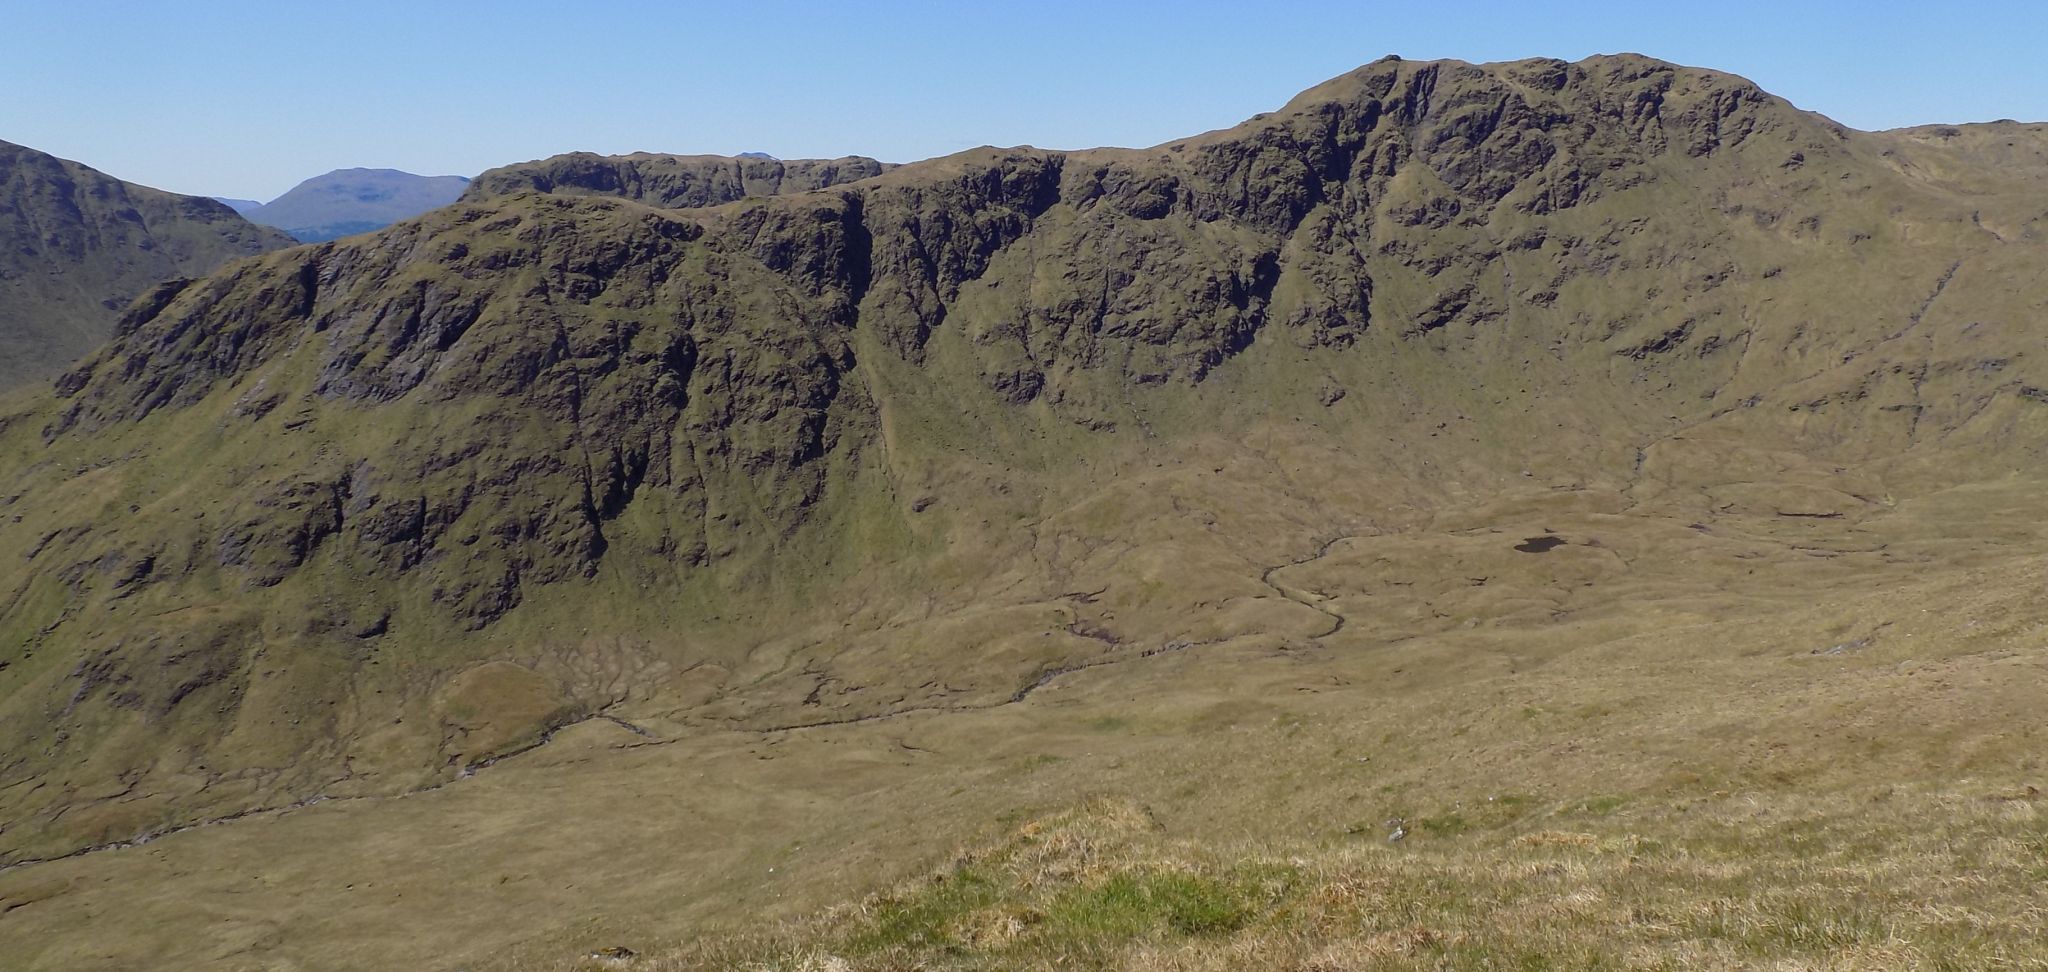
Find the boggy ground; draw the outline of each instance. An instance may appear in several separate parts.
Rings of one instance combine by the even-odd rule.
[[[624,705],[451,785],[399,798],[338,799],[0,873],[0,949],[11,969],[566,969],[598,946],[628,945],[639,968],[1142,968],[2041,967],[2039,886],[2048,858],[2048,821],[2040,810],[2045,635],[2041,483],[2018,477],[1915,497],[1824,509],[1814,486],[1758,485],[1659,490],[1653,477],[1613,490],[1535,485],[1399,534],[1328,539],[1241,578],[1276,622],[1209,642],[1106,654],[1101,663],[1043,678],[1017,697],[808,728],[758,726]],[[1537,554],[1516,548],[1545,535],[1564,542]]]

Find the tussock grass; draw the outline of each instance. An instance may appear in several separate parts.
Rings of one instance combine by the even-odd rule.
[[[2048,969],[2041,887],[2048,874],[2048,812],[2026,795],[1877,791],[1867,794],[1730,796],[1670,806],[1628,820],[1586,810],[1593,799],[1531,815],[1499,816],[1452,835],[1419,829],[1400,843],[1377,838],[1223,850],[1171,839],[1134,803],[1102,800],[1028,822],[994,845],[963,853],[922,879],[793,923],[691,942],[633,963],[645,970],[754,969],[763,972],[1091,968],[1202,972],[1251,968],[1330,972],[1391,969]]]

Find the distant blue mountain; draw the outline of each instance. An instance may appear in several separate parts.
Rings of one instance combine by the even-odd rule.
[[[471,180],[462,176],[422,176],[391,169],[352,168],[335,171],[307,180],[276,199],[244,211],[238,204],[242,200],[224,200],[253,222],[281,229],[303,242],[317,242],[374,230],[456,201]]]

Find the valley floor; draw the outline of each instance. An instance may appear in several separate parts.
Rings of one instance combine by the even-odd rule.
[[[0,873],[0,952],[8,969],[484,969],[1285,968],[2041,968],[2048,825],[2040,798],[2048,725],[2048,575],[2039,484],[2017,479],[1926,496],[1857,516],[1656,513],[1616,498],[1541,492],[1399,536],[1326,539],[1264,577],[1272,593],[1326,618],[1292,634],[1256,634],[1057,674],[1014,703],[768,732],[702,725],[644,736],[608,719],[584,722],[465,781],[413,796],[335,800]],[[624,966],[582,958],[610,944],[640,953]]]

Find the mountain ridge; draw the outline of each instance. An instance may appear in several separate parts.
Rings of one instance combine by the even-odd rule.
[[[624,178],[620,162],[572,157],[577,193],[473,185],[463,201],[369,236],[299,248],[160,289],[130,309],[111,344],[0,421],[0,449],[28,458],[7,486],[5,640],[0,729],[16,756],[0,769],[16,817],[0,852],[14,861],[260,804],[424,786],[603,712],[664,732],[813,725],[1017,699],[1059,673],[1269,633],[1307,643],[1344,616],[1270,578],[1336,538],[1396,536],[1468,510],[1568,492],[1621,516],[1875,518],[1900,494],[2024,470],[2043,455],[2042,375],[2005,282],[2036,258],[2038,211],[1988,230],[1970,200],[2024,193],[2032,173],[1937,177],[1952,149],[1844,129],[1731,76],[1615,56],[1578,62],[1374,62],[1242,125],[1141,150],[980,149],[786,193],[749,195],[745,177],[701,190],[728,162],[658,162],[675,182]]]
[[[807,191],[866,179],[893,167],[859,155],[830,160],[782,160],[762,155],[675,155],[643,152],[619,156],[601,156],[590,153],[568,153],[530,162],[498,167],[479,175],[462,196],[468,202],[529,190],[543,193],[615,196],[662,208],[696,208],[736,201],[748,197]]]
[[[6,262],[0,265],[0,389],[15,388],[55,374],[106,337],[119,311],[145,288],[167,277],[200,275],[234,259],[290,245],[290,240],[244,221],[225,205],[199,197],[183,196],[117,180],[89,167],[10,143],[0,142],[0,238],[5,241]]]

